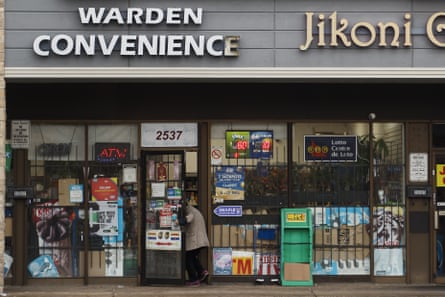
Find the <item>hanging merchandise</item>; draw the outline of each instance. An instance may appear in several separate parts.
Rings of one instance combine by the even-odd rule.
[[[148,163],[148,179],[150,180],[154,180],[155,178],[155,164],[154,160],[149,160]]]
[[[167,179],[167,171],[165,165],[161,161],[158,165],[157,171],[158,181],[166,181]]]
[[[178,180],[180,179],[181,167],[181,166],[178,160],[174,160],[174,180]]]

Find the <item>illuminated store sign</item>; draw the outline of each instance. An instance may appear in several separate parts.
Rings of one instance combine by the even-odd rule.
[[[95,160],[101,162],[115,162],[130,161],[130,143],[95,143]]]
[[[226,144],[226,158],[246,158],[267,159],[271,159],[273,155],[273,131],[269,130],[261,131],[235,131],[229,130],[225,132]]]

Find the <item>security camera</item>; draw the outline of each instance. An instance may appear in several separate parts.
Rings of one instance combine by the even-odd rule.
[[[370,120],[374,120],[376,117],[375,113],[369,113],[368,118]]]

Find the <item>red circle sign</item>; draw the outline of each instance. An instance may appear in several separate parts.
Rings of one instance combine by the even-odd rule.
[[[222,156],[222,151],[219,149],[213,149],[211,153],[213,159],[220,159]]]

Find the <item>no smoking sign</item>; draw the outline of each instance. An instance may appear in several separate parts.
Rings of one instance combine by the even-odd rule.
[[[223,154],[222,147],[212,147],[211,154],[211,164],[214,165],[218,165],[222,163],[222,158]]]

